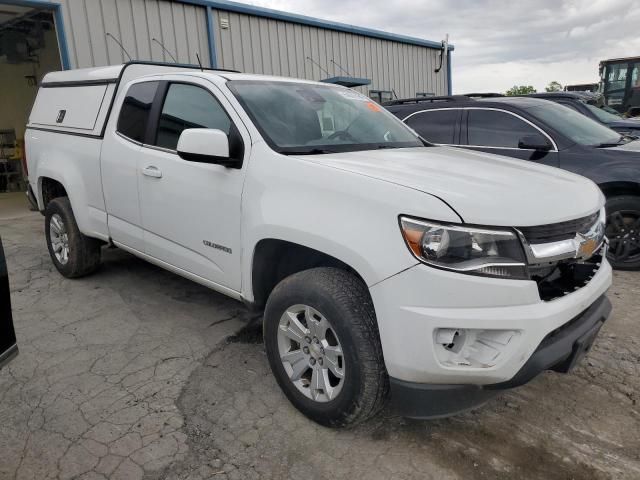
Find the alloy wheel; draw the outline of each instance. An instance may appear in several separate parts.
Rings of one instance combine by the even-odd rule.
[[[618,263],[634,262],[640,260],[640,212],[632,210],[619,210],[610,213],[607,218],[606,235],[610,243],[609,256],[612,260]]]
[[[66,265],[69,260],[69,241],[67,229],[60,215],[55,214],[51,216],[50,225],[50,235],[51,247],[58,262],[62,265]]]
[[[288,308],[281,317],[278,328],[278,346],[281,362],[290,380],[303,395],[317,402],[328,402],[335,399],[340,393],[344,385],[345,371],[345,360],[341,344],[336,332],[326,317],[315,309],[307,305],[295,305]]]

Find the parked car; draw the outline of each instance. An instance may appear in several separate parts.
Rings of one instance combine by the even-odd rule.
[[[0,369],[10,361],[17,355],[18,351],[12,316],[10,293],[7,266],[1,239],[0,240]]]
[[[123,66],[51,73],[45,76],[31,112],[26,135],[30,191],[45,216],[46,239],[53,264],[63,276],[74,278],[92,273],[100,266],[102,245],[111,244],[264,311],[264,336],[268,362],[283,392],[300,411],[321,424],[337,427],[361,421],[379,412],[389,395],[401,414],[412,417],[447,416],[479,405],[500,391],[525,383],[545,369],[568,372],[592,343],[611,309],[605,294],[611,283],[611,268],[605,256],[603,194],[590,180],[567,172],[476,152],[430,146],[373,100],[347,88],[310,81],[133,62]]]
[[[401,100],[388,103],[387,108],[427,140],[438,145],[460,146],[474,151],[480,151],[514,157],[534,163],[558,167],[587,177],[599,185],[607,199],[607,236],[610,242],[609,259],[615,269],[640,269],[640,141],[620,134],[558,103],[531,97],[506,97],[493,95],[485,98],[479,97],[459,96]],[[503,161],[496,157],[496,165]]]
[[[640,136],[640,121],[622,117],[618,112],[607,106],[602,104],[598,100],[599,94],[594,94],[587,92],[547,92],[527,95],[531,97],[550,100],[573,109],[594,120],[618,132],[623,135]]]

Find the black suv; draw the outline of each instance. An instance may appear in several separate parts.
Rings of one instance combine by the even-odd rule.
[[[7,267],[1,240],[0,238],[0,368],[11,360],[17,354],[18,350],[16,344],[16,339],[13,325]]]
[[[636,136],[640,136],[640,120],[625,119],[615,110],[601,103],[601,95],[588,92],[547,92],[527,95],[530,97],[546,99],[574,109],[580,113],[622,134]]]
[[[470,149],[508,156],[561,168],[583,175],[599,185],[607,199],[607,235],[610,242],[609,259],[614,267],[620,269],[640,269],[640,141],[634,137],[624,136],[594,121],[572,109],[544,99],[525,97],[504,97],[497,94],[482,97],[458,96],[419,98],[393,101],[385,104],[386,108],[406,123],[428,141],[438,145],[458,146]]]

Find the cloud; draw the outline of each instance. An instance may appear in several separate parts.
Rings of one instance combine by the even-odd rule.
[[[640,36],[637,32],[640,21],[640,0],[521,0],[517,1],[473,0],[442,1],[428,0],[381,1],[376,0],[255,0],[250,4],[351,24],[439,41],[448,33],[455,48],[452,61],[454,90],[459,93],[471,91],[503,91],[515,84],[532,84],[540,91],[553,79],[564,84],[594,82],[598,80],[598,63],[602,59],[640,55]]]

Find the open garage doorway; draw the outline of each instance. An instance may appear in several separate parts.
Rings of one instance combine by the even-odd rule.
[[[56,9],[59,5],[30,1],[10,1],[4,2],[0,0],[0,192],[24,192],[26,184],[26,166],[24,160],[24,135],[29,113],[43,76],[50,71],[60,70],[62,66],[56,23]]]

